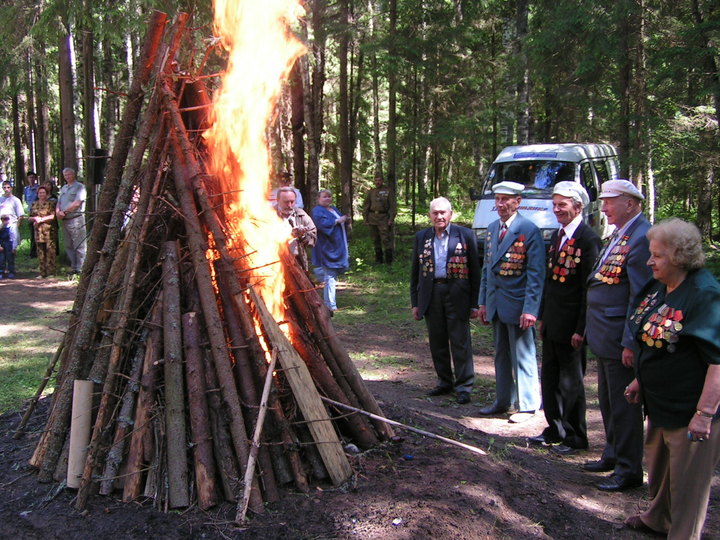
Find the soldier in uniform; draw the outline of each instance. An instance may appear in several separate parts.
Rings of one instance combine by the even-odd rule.
[[[391,191],[385,184],[381,173],[376,173],[375,178],[375,187],[369,191],[365,200],[362,213],[365,222],[369,227],[375,248],[376,262],[381,263],[391,264],[393,259],[394,236],[393,227],[396,214],[396,203]]]

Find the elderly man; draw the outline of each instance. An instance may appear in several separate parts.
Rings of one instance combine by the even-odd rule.
[[[278,200],[278,194],[279,190],[286,187],[292,189],[296,195],[295,208],[303,209],[304,207],[302,195],[300,191],[293,185],[293,181],[291,173],[287,171],[283,171],[277,175],[279,187],[271,191],[270,200],[271,206],[277,208]]]
[[[598,398],[606,435],[606,444],[600,460],[586,463],[583,468],[592,472],[614,471],[611,476],[596,486],[603,491],[621,491],[642,485],[643,429],[640,403],[628,403],[624,396],[625,387],[633,381],[634,342],[626,322],[628,306],[642,287],[653,275],[646,263],[649,257],[649,244],[645,234],[651,226],[641,213],[641,202],[644,198],[640,191],[628,180],[612,180],[602,184],[602,210],[606,215],[609,223],[615,225],[615,230],[593,268],[588,280],[586,334],[589,347],[598,358]]]
[[[560,225],[551,237],[546,279],[538,326],[543,342],[543,356],[541,374],[541,391],[544,413],[548,426],[540,435],[528,439],[532,444],[559,444],[550,448],[559,455],[568,455],[588,447],[585,392],[583,379],[586,367],[586,353],[584,344],[587,280],[599,252],[601,241],[598,235],[583,222],[582,210],[590,202],[586,190],[577,182],[563,181],[557,183],[553,190],[553,211]]]
[[[493,186],[497,211],[500,218],[489,225],[485,243],[485,263],[483,268],[479,302],[479,317],[483,324],[493,324],[495,346],[496,400],[491,404],[479,410],[481,415],[494,415],[503,413],[516,405],[517,412],[510,416],[510,422],[519,423],[530,419],[540,407],[540,402],[534,328],[539,311],[545,272],[545,247],[538,227],[518,213],[523,185],[515,182],[504,181]]]
[[[410,288],[412,313],[415,320],[425,319],[428,333],[431,356],[438,380],[437,384],[427,395],[434,396],[456,392],[456,399],[459,404],[469,403],[474,380],[474,370],[469,320],[478,316],[477,300],[480,280],[480,267],[476,241],[472,232],[467,228],[451,224],[452,210],[450,202],[444,196],[431,201],[429,215],[432,227],[417,232],[415,236]]]
[[[393,259],[394,241],[393,226],[396,214],[396,201],[390,190],[385,184],[382,174],[379,172],[375,174],[375,187],[369,191],[364,202],[362,213],[365,222],[368,226],[374,243],[376,263],[392,264]]]
[[[279,217],[290,227],[292,238],[289,242],[289,249],[303,269],[308,272],[308,259],[305,247],[314,247],[317,239],[317,231],[314,223],[308,214],[301,209],[296,207],[296,195],[295,190],[291,187],[285,186],[278,189],[277,194],[277,205],[276,210]]]
[[[61,224],[63,232],[65,249],[71,266],[69,274],[77,274],[81,272],[85,257],[86,249],[86,239],[87,235],[85,221],[84,211],[86,196],[86,191],[84,185],[76,180],[76,171],[71,168],[65,168],[62,173],[66,183],[61,188],[56,207],[56,215]]]

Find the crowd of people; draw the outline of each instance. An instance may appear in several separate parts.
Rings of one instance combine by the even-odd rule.
[[[596,483],[601,491],[614,492],[636,488],[644,484],[643,459],[646,463],[650,503],[647,510],[624,521],[630,529],[666,534],[668,538],[700,538],[707,510],[713,472],[720,459],[720,285],[705,268],[701,237],[696,226],[675,218],[651,225],[642,213],[643,195],[629,180],[605,181],[598,197],[613,232],[604,242],[582,218],[590,196],[578,182],[560,181],[553,188],[553,211],[559,224],[546,247],[539,228],[519,212],[524,185],[508,180],[492,186],[498,218],[488,227],[480,253],[473,231],[453,223],[452,204],[444,196],[432,200],[429,209],[430,227],[415,233],[410,278],[412,317],[426,322],[430,355],[438,381],[428,392],[429,397],[454,393],[457,404],[470,404],[475,379],[470,326],[471,318],[492,327],[494,339],[495,400],[477,410],[481,416],[508,416],[508,422],[523,423],[542,411],[548,427],[528,439],[528,444],[540,445],[563,457],[588,449],[585,383],[588,347],[597,360],[598,400],[606,439],[600,459],[583,463],[589,473],[611,473]],[[85,189],[73,169],[65,168],[59,194],[51,182],[39,183],[36,173],[29,171],[22,201],[12,194],[12,183],[3,181],[0,199],[0,279],[15,277],[15,255],[21,239],[21,222],[27,220],[32,255],[37,257],[41,279],[57,273],[58,227],[62,232],[71,275],[81,271],[86,252]],[[322,288],[323,301],[331,315],[337,310],[336,279],[349,269],[348,233],[349,217],[333,205],[333,192],[322,188],[310,213],[302,209],[302,198],[286,172],[270,198],[278,216],[288,227],[288,249],[306,273],[312,271]],[[379,173],[363,204],[363,216],[373,238],[376,263],[393,263],[395,199]],[[541,370],[536,358],[536,333],[542,342]]]
[[[643,513],[626,518],[625,525],[631,529],[667,535],[670,539],[700,539],[706,515],[713,473],[720,460],[720,285],[704,267],[701,237],[696,226],[675,218],[651,226],[642,213],[643,194],[628,180],[609,180],[601,186],[602,211],[615,230],[604,243],[583,220],[582,210],[590,201],[582,185],[569,181],[558,182],[553,189],[553,210],[560,226],[552,235],[547,252],[538,228],[518,212],[524,185],[506,180],[493,186],[498,219],[489,225],[484,241],[482,270],[476,262],[475,242],[469,229],[451,224],[452,210],[447,198],[432,200],[429,215],[431,226],[415,235],[411,279],[411,301],[413,318],[427,322],[430,352],[438,383],[427,392],[430,397],[455,392],[458,404],[469,403],[474,378],[469,322],[473,317],[494,328],[496,392],[494,402],[479,409],[479,415],[496,416],[510,413],[509,422],[526,422],[542,408],[548,426],[540,434],[528,438],[528,443],[541,445],[564,457],[588,448],[584,378],[587,362],[586,345],[597,359],[599,404],[606,436],[601,459],[584,463],[583,468],[592,473],[610,472],[595,485],[607,493],[628,490],[643,485],[643,456],[647,465],[650,506]],[[536,331],[543,343],[541,371],[538,378],[535,344]]]
[[[0,279],[14,279],[16,275],[15,255],[24,235],[29,238],[30,250],[29,255],[31,259],[38,258],[39,279],[55,276],[57,272],[56,257],[59,253],[59,228],[62,228],[66,254],[70,262],[68,276],[80,273],[84,262],[87,237],[84,212],[86,195],[85,186],[76,180],[76,173],[74,169],[64,168],[63,175],[65,182],[58,192],[55,182],[50,180],[40,183],[38,176],[34,171],[28,171],[21,199],[13,195],[13,184],[7,180],[2,182],[3,194],[0,199]]]

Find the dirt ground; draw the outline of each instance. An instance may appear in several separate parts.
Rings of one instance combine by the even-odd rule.
[[[587,378],[591,448],[586,452],[565,458],[526,444],[525,438],[540,433],[545,424],[542,414],[519,426],[508,423],[506,418],[481,418],[476,411],[492,398],[485,389],[475,392],[471,405],[459,406],[450,397],[428,398],[423,394],[435,383],[422,324],[409,320],[401,325],[343,324],[342,313],[335,320],[338,333],[350,352],[362,352],[359,368],[388,418],[481,448],[489,453],[485,457],[408,431],[397,430],[398,440],[352,457],[354,479],[340,488],[317,484],[308,495],[286,490],[282,502],[271,505],[263,515],[254,516],[244,528],[232,524],[235,506],[227,503],[207,513],[193,507],[183,512],[163,513],[152,508],[152,501],[124,504],[114,497],[93,496],[87,510],[81,514],[73,508],[73,492],[57,485],[41,484],[27,464],[47,414],[47,399],[43,401],[24,438],[15,441],[12,437],[23,410],[0,416],[0,537],[23,539],[147,538],[200,539],[243,538],[252,539],[361,539],[608,538],[640,538],[644,535],[624,529],[621,520],[646,506],[647,487],[618,494],[602,493],[593,484],[602,476],[581,471],[583,461],[598,458],[602,447],[602,426],[597,409],[595,365],[590,365]],[[31,278],[0,283],[0,298],[13,298],[0,303],[0,323],[11,320],[19,305],[31,302],[65,302],[70,308],[75,290],[63,284],[39,288]],[[704,540],[720,539],[720,476],[716,470]],[[474,362],[479,377],[493,379],[492,358],[478,353]],[[340,287],[340,302],[351,303],[354,290]]]

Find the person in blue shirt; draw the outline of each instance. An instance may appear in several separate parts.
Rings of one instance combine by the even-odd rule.
[[[318,192],[318,205],[312,209],[312,219],[317,228],[317,241],[312,250],[312,262],[315,274],[320,281],[324,282],[324,303],[331,312],[337,311],[336,296],[336,277],[349,270],[349,262],[346,223],[349,219],[347,215],[342,215],[338,209],[331,205],[332,199],[332,192],[324,188]]]
[[[37,190],[39,186],[37,174],[32,170],[27,172],[26,177],[27,184],[24,188],[23,193],[23,198],[26,210],[28,214],[33,203],[37,198]],[[33,223],[29,222],[30,230],[30,257],[33,258],[37,257],[37,253]]]

